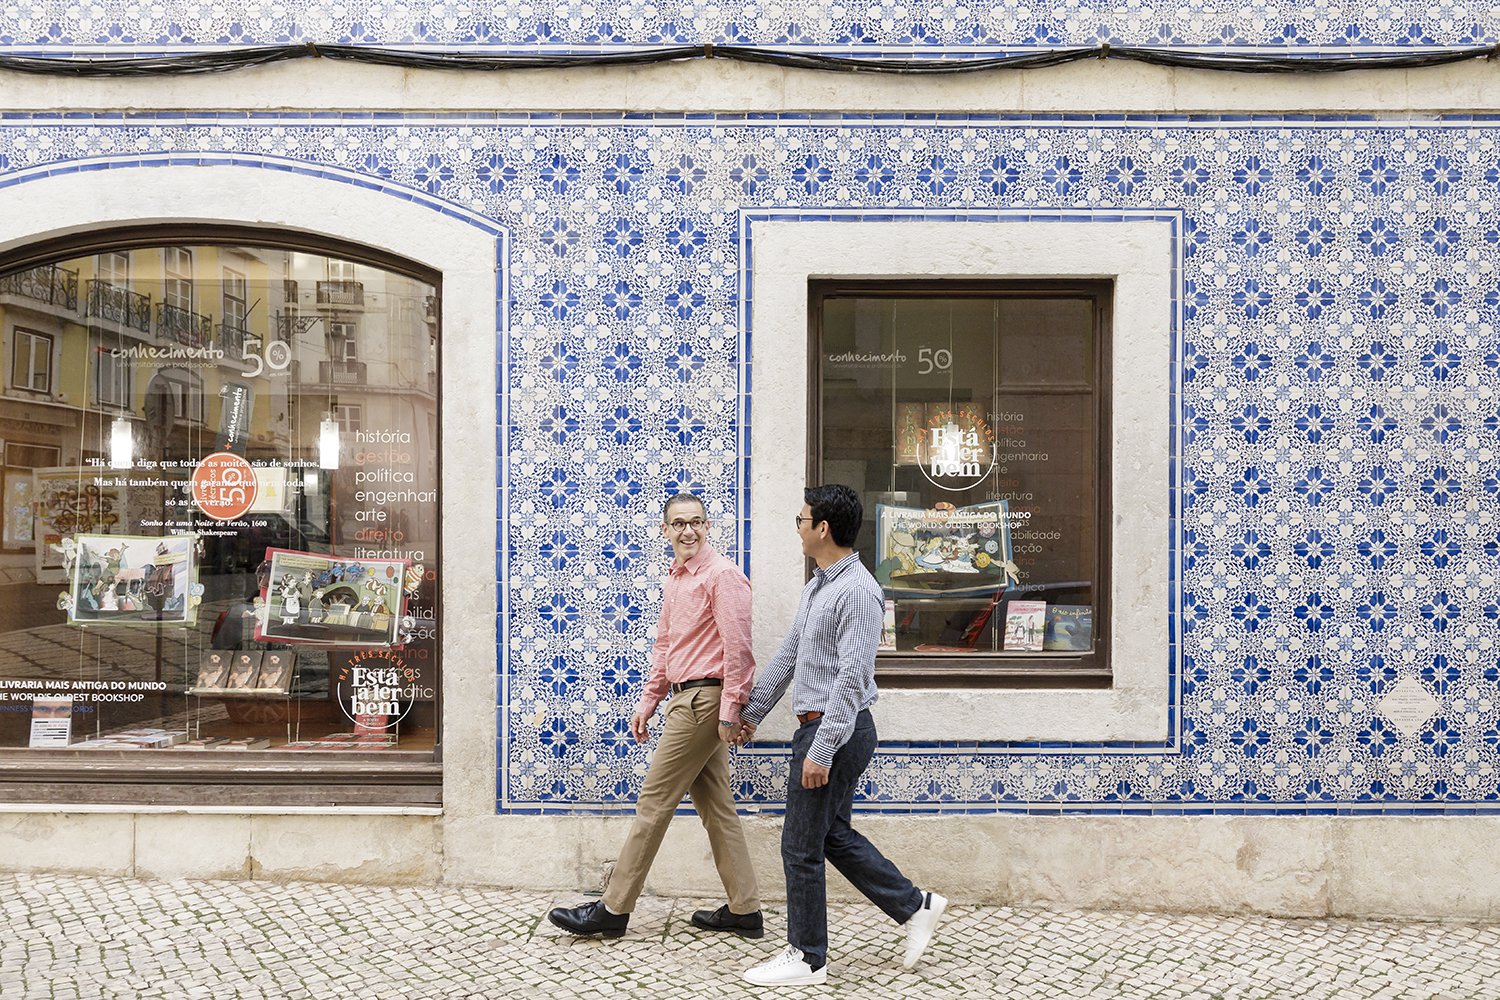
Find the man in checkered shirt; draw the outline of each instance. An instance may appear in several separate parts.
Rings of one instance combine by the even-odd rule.
[[[870,708],[878,698],[873,669],[884,616],[883,591],[852,548],[862,521],[862,504],[855,490],[839,484],[808,488],[796,524],[804,553],[817,563],[813,578],[805,585],[791,630],[757,682],[741,715],[740,740],[748,740],[794,680],[793,709],[801,723],[793,738],[782,846],[787,892],[788,945],[775,959],[745,971],[744,979],[761,986],[797,986],[825,983],[827,972],[826,858],[861,892],[907,931],[904,967],[912,968],[924,952],[947,903],[943,896],[920,890],[850,824],[855,789],[875,750],[877,739]]]

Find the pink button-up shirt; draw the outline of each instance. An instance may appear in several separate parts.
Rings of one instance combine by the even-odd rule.
[[[751,645],[751,592],[748,580],[736,565],[706,545],[686,563],[673,565],[664,584],[663,603],[649,676],[638,708],[647,714],[653,713],[673,683],[706,678],[719,678],[723,681],[720,721],[737,722],[752,686],[755,667]]]

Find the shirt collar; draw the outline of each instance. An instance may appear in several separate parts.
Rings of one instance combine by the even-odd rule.
[[[684,563],[679,564],[674,561],[671,570],[672,575],[689,572],[695,576],[715,558],[716,554],[710,545],[705,543],[695,555]]]
[[[857,550],[825,569],[815,567],[814,576],[826,582],[835,579],[839,576],[853,564],[859,562],[859,555]]]

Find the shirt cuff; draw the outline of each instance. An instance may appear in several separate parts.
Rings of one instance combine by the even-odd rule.
[[[741,721],[743,706],[732,703],[725,703],[721,702],[719,717],[720,721],[736,725]]]
[[[806,757],[819,765],[831,768],[835,756],[839,748],[829,746],[816,740],[809,746]]]

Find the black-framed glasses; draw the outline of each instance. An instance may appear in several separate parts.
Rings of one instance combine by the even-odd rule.
[[[797,515],[795,518],[795,526],[797,530],[799,530],[803,521],[807,521],[811,523],[815,523],[814,517],[810,516]]]
[[[696,531],[700,531],[706,526],[707,522],[704,518],[697,517],[688,520],[680,519],[675,519],[668,523],[668,527],[675,532],[680,533],[689,527]]]

